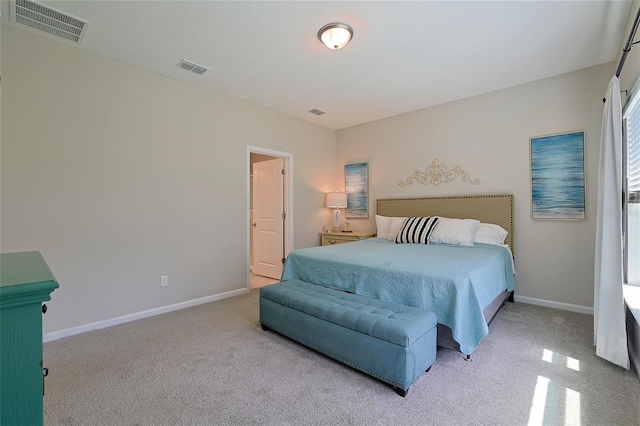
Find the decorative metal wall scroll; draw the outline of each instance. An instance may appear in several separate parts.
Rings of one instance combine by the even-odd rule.
[[[414,180],[420,183],[437,185],[441,183],[449,183],[459,176],[462,181],[467,181],[474,185],[481,183],[478,179],[472,179],[467,171],[463,171],[461,167],[457,165],[450,170],[437,159],[434,159],[430,166],[423,171],[417,170],[414,173],[404,180],[397,181],[400,186],[408,185],[412,184]]]

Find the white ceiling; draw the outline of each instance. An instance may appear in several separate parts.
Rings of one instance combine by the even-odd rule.
[[[162,1],[46,0],[42,3],[90,22],[86,35],[79,48],[238,98],[333,129],[339,129],[612,61],[617,57],[631,7],[629,1],[409,1],[362,1],[346,2],[310,1],[200,1],[168,0]],[[353,41],[341,50],[329,50],[316,38],[319,27],[334,21],[349,23],[355,30]],[[176,67],[182,58],[209,67],[210,71],[200,76]],[[4,23],[9,17],[9,0],[1,0]],[[327,112],[319,117],[309,113],[314,108]]]

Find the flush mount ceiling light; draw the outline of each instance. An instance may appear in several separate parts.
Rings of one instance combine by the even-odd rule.
[[[339,49],[347,45],[348,42],[352,39],[354,31],[352,27],[343,23],[330,23],[321,28],[318,33],[318,39],[330,49]]]

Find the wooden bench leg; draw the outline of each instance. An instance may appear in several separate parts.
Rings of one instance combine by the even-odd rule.
[[[396,393],[401,396],[405,398],[408,393],[408,389],[406,390],[395,386],[393,387]],[[431,370],[432,366],[429,366],[425,371],[425,372],[429,372]]]
[[[397,387],[394,386],[394,390],[395,390],[397,394],[403,397],[406,397],[407,393],[408,395],[408,390],[409,389],[405,390],[401,388]]]

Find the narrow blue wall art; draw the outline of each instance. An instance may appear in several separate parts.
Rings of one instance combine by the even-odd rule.
[[[532,219],[571,220],[586,220],[585,195],[584,136],[584,131],[575,132],[530,138],[531,171]]]
[[[347,201],[346,218],[368,218],[368,163],[353,164],[345,165],[345,190],[347,194]]]

